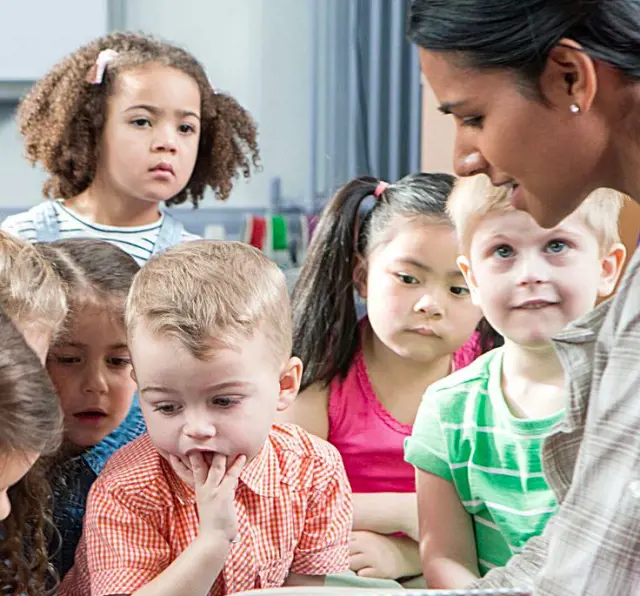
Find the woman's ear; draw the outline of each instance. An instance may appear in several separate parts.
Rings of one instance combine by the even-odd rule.
[[[583,49],[581,45],[573,40],[564,38],[560,40],[551,50],[548,56],[545,68],[540,78],[540,87],[543,97],[557,108],[573,112],[577,114],[589,111],[595,99],[598,87],[598,79],[595,62]]]

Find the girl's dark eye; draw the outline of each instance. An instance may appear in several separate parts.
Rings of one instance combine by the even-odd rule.
[[[450,288],[451,293],[457,296],[463,297],[467,296],[471,293],[470,292],[468,288],[463,286],[455,286]]]
[[[417,285],[419,282],[417,278],[411,275],[403,273],[397,273],[396,276],[398,280],[404,284],[409,285]]]

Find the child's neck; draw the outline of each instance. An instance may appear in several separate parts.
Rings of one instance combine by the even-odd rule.
[[[85,218],[97,224],[120,227],[131,227],[147,225],[157,222],[160,217],[157,203],[150,201],[132,199],[128,196],[124,196],[109,189],[96,180],[91,186],[77,196],[65,201],[65,206]]]
[[[368,324],[364,332],[363,345],[363,353],[371,384],[379,400],[395,419],[404,424],[413,424],[423,395],[427,388],[434,382],[450,374],[452,358],[448,355],[430,362],[423,362],[401,357],[382,343],[375,335]]]
[[[528,419],[534,418],[545,418],[557,413],[564,407],[565,399],[564,372],[561,364],[551,343],[534,348],[530,348],[505,340],[502,376],[502,390],[508,406],[516,417]]]

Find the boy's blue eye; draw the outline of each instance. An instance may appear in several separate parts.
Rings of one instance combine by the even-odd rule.
[[[494,249],[493,254],[501,259],[505,259],[513,256],[514,251],[512,247],[506,244],[503,244]]]
[[[189,124],[181,124],[179,128],[180,132],[186,134],[195,132],[195,127]]]
[[[137,118],[133,120],[132,119],[132,123],[138,127],[143,128],[144,128],[151,125],[151,123],[149,119],[145,118]]]
[[[567,243],[561,240],[554,240],[549,242],[547,246],[547,251],[553,254],[559,254],[565,251],[568,247]]]

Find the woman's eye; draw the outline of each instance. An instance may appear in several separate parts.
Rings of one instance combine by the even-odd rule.
[[[461,119],[463,127],[464,126],[475,128],[481,128],[484,120],[484,118],[479,116],[475,116],[473,117],[465,117]]]

